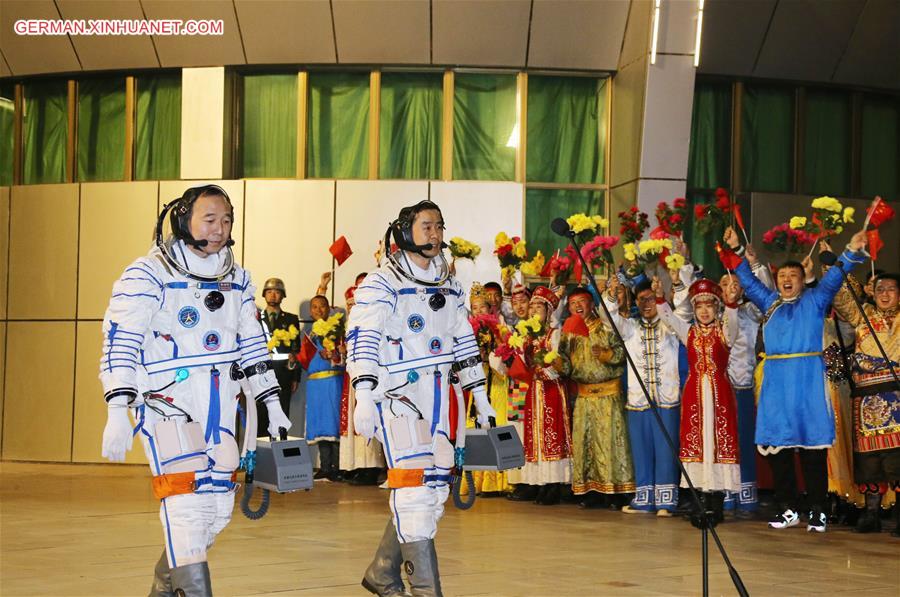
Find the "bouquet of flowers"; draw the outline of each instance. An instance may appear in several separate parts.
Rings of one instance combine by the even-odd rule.
[[[521,265],[527,258],[526,242],[519,237],[515,236],[510,238],[505,232],[499,232],[495,238],[495,247],[494,254],[498,257],[501,267],[505,271],[507,275],[511,275],[515,270],[519,269]]]
[[[655,215],[661,229],[668,234],[673,236],[680,237],[684,228],[685,221],[687,213],[687,203],[685,198],[676,198],[671,207],[664,201],[660,202],[657,206]]]
[[[574,265],[573,260],[575,259],[574,252],[571,247],[567,247],[566,251],[566,255],[560,255],[559,250],[547,261],[541,273],[541,276],[554,277],[558,280],[568,280]]]
[[[479,347],[488,351],[493,350],[496,339],[499,335],[499,319],[496,315],[488,314],[476,315],[469,316],[469,321],[475,335]]]
[[[811,234],[801,229],[794,228],[788,223],[783,223],[774,227],[763,234],[762,239],[763,244],[770,252],[777,253],[801,254],[808,250],[815,242],[816,238]]]
[[[550,366],[559,356],[557,352],[546,348],[542,342],[545,331],[539,316],[536,315],[528,319],[519,321],[515,327],[515,332],[508,343],[513,344],[513,338],[516,338],[515,344],[521,344],[520,348],[523,352],[527,363],[533,367],[543,367]]]
[[[803,230],[819,238],[840,234],[843,230],[844,224],[853,223],[854,208],[850,207],[844,208],[837,199],[826,196],[814,198],[811,204],[813,214],[810,219],[797,216],[790,218],[789,227],[795,230]]]
[[[326,319],[316,321],[311,328],[314,334],[322,339],[323,348],[329,351],[334,351],[339,343],[343,340],[345,334],[346,322],[343,313],[338,312]]]
[[[707,234],[726,225],[728,216],[732,211],[732,204],[728,193],[724,188],[720,187],[715,190],[716,202],[708,204],[697,204],[694,208],[694,213],[697,229],[704,234]]]
[[[603,236],[597,235],[582,246],[581,253],[589,265],[595,272],[605,265],[612,265],[614,261],[611,250],[619,241],[619,236]]]
[[[637,207],[632,207],[630,210],[619,212],[618,216],[620,220],[620,234],[626,243],[634,243],[640,240],[643,236],[645,230],[649,227],[649,223],[647,214],[639,211]]]
[[[520,267],[522,274],[532,276],[537,276],[541,275],[545,267],[546,261],[545,257],[539,249],[535,256],[529,261],[523,262]]]
[[[583,213],[576,213],[569,217],[566,221],[573,232],[580,237],[581,241],[586,241],[589,236],[595,233],[598,228],[608,228],[608,220],[598,215],[592,216],[588,216]]]
[[[281,329],[274,330],[271,337],[267,343],[268,351],[272,351],[279,345],[291,348],[293,351],[294,345],[294,341],[299,334],[299,330],[294,325],[290,325],[287,330]]]
[[[648,239],[637,244],[637,257],[646,264],[648,264],[659,261],[665,265],[665,259],[673,248],[672,240],[668,238],[660,238],[656,239]]]
[[[481,253],[481,248],[476,244],[459,237],[454,237],[450,239],[449,245],[451,256],[455,259],[468,259],[473,260]]]

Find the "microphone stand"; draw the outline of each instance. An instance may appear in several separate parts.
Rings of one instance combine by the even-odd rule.
[[[885,361],[885,365],[890,371],[897,389],[900,390],[900,379],[896,370],[891,364],[891,360],[888,356],[876,333],[874,328],[864,309],[862,302],[856,293],[848,278],[848,274],[842,267],[843,264],[832,251],[823,251],[820,255],[820,261],[825,265],[834,266],[838,268],[843,276],[844,282],[870,332],[871,336],[875,342],[882,357]]]
[[[742,597],[748,597],[749,593],[743,583],[738,572],[731,563],[724,546],[710,521],[710,518],[690,477],[678,455],[678,451],[673,440],[667,432],[656,402],[651,396],[638,369],[635,364],[604,300],[594,278],[590,273],[590,268],[581,252],[575,234],[564,220],[558,219],[562,224],[551,227],[555,233],[568,238],[578,257],[587,276],[590,285],[598,297],[601,306],[618,340],[621,344],[628,363],[650,407],[659,428],[688,486],[693,503],[698,512],[699,527],[701,531],[702,587],[703,596],[708,597],[709,593],[708,564],[709,564],[708,535],[711,533],[728,571],[737,592]],[[559,230],[564,226],[568,229],[564,231]]]

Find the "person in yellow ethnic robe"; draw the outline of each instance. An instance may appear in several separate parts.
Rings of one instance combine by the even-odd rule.
[[[896,274],[883,274],[876,277],[873,285],[875,304],[864,304],[866,314],[888,358],[885,360],[845,283],[834,298],[834,307],[838,314],[856,327],[856,351],[853,356],[853,373],[854,389],[852,396],[854,467],[855,480],[866,497],[866,510],[859,520],[855,531],[864,533],[881,531],[879,511],[883,501],[887,504],[900,498],[900,395],[891,369],[900,373],[900,319],[897,315],[900,276]],[[894,506],[895,528],[891,535],[900,537],[900,506]]]
[[[577,384],[572,431],[572,491],[577,496],[583,496],[582,507],[590,508],[605,505],[601,494],[625,494],[635,492],[634,474],[625,411],[625,397],[621,386],[624,358],[624,350],[612,331],[596,314],[594,297],[585,287],[577,287],[568,295],[567,301],[570,317],[562,332],[559,351],[565,364],[563,374]]]

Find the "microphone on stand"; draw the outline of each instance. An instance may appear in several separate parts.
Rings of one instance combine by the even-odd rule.
[[[552,231],[557,235],[569,238],[573,238],[575,234],[571,229],[569,225],[564,218],[557,218],[552,221],[550,226]]]

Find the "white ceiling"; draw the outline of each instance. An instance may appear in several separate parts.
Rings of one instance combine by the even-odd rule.
[[[465,66],[616,71],[631,0],[178,0],[4,0],[0,12],[0,76],[169,67],[260,64],[347,64]],[[900,90],[900,3],[896,0],[706,0],[700,73],[735,76],[846,84]],[[20,36],[13,33],[13,22],[20,19],[221,19],[225,27],[223,36],[56,36]],[[663,0],[663,10],[692,10],[696,0]],[[667,32],[691,40],[694,33]]]

